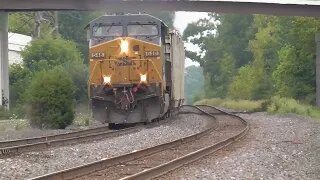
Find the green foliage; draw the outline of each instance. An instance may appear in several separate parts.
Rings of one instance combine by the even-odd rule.
[[[33,31],[35,25],[34,16],[35,18],[35,13],[33,12],[15,12],[9,14],[9,32],[18,33],[26,35],[33,36],[34,32]]]
[[[89,44],[87,40],[87,32],[85,28],[90,21],[103,14],[101,12],[73,11],[60,11],[59,13],[58,11],[59,27],[59,33],[64,39],[69,40],[75,42],[76,46],[81,53],[83,57],[85,65],[86,64],[88,64],[89,51]]]
[[[18,131],[24,129],[28,128],[30,125],[27,121],[19,119],[11,119],[13,127],[14,127],[14,129]]]
[[[198,105],[209,105],[227,108],[235,110],[249,111],[254,112],[252,111],[257,111],[261,109],[261,106],[264,101],[260,100],[260,101],[239,100],[224,99],[218,98],[214,98],[210,99],[205,99],[198,101],[193,104]]]
[[[37,72],[34,76],[32,80],[30,85],[26,91],[27,95],[26,102],[28,106],[28,117],[32,126],[36,126],[42,128],[64,128],[72,123],[74,116],[73,98],[74,92],[74,87],[73,83],[71,79],[65,71],[61,67],[57,67],[52,70]]]
[[[251,96],[254,89],[254,84],[257,83],[256,79],[257,79],[253,71],[253,67],[252,69],[251,66],[244,66],[239,69],[238,74],[234,79],[230,86],[229,93],[230,97],[234,98],[235,99],[248,99],[246,100],[252,99]]]
[[[87,89],[88,73],[88,68],[85,64],[77,62],[71,61],[73,62],[68,62],[63,65],[63,66],[65,70],[71,78],[73,82],[75,85],[75,98],[77,101],[77,103],[86,102],[87,102],[88,98],[87,92],[88,93]]]
[[[192,103],[199,101],[204,98],[204,92],[203,91],[199,91],[195,93],[194,93],[192,97]]]
[[[203,86],[204,80],[202,69],[201,67],[194,66],[190,66],[185,68],[185,87],[184,85],[186,103],[189,104],[193,103],[192,99],[195,94],[195,93],[200,92]]]
[[[291,98],[284,98],[279,96],[275,96],[271,98],[271,102],[268,108],[268,112],[273,113],[278,113],[282,114],[287,113],[292,113],[304,116],[307,116],[315,118],[320,118],[320,109],[309,105],[304,105],[295,100]]]
[[[55,38],[48,36],[41,38],[31,41],[31,45],[27,46],[25,50],[21,54],[23,59],[23,63],[26,68],[33,72],[47,69],[51,69],[56,66],[64,64],[68,62],[75,62],[82,63],[81,56],[74,43],[60,38]]]
[[[201,50],[200,54],[204,54],[204,57],[194,52],[187,52],[186,56],[195,61],[199,62],[204,69],[205,83],[205,96],[209,98],[212,97],[227,97],[229,86],[236,74],[237,68],[252,61],[252,54],[248,49],[249,40],[254,36],[255,30],[252,26],[253,20],[253,15],[232,15],[234,14],[225,15],[209,14],[210,19],[202,19],[195,23],[189,24],[183,34],[183,38],[188,41],[199,46]]]
[[[35,72],[43,70],[48,70],[53,68],[57,66],[62,66],[72,79],[73,83],[74,83],[76,88],[75,93],[75,97],[77,101],[83,101],[87,99],[87,88],[88,70],[87,66],[83,64],[80,53],[77,49],[75,44],[71,41],[66,40],[59,38],[55,38],[48,36],[31,41],[31,46],[28,46],[22,53],[23,60],[25,68],[32,72]]]
[[[90,122],[90,116],[91,115],[87,114],[78,113],[76,116],[76,117],[73,124],[77,126],[89,126]]]
[[[40,11],[36,12],[13,12],[9,14],[9,31],[11,32],[18,33],[34,37],[35,38],[41,37],[47,35],[53,34],[55,26],[55,22],[56,20],[53,11],[44,11],[38,12]]]
[[[188,51],[187,56],[198,62],[204,67],[205,83],[204,87],[205,91],[205,97],[230,97],[236,99],[245,99],[249,100],[268,99],[275,95],[280,95],[284,97],[290,97],[311,104],[315,103],[315,44],[314,39],[315,33],[320,31],[320,22],[319,18],[302,17],[282,17],[258,15],[252,16],[226,15],[209,15],[220,23],[207,20],[201,20],[195,23],[189,25],[184,33],[184,39],[194,43],[200,47],[203,57],[198,54]],[[209,31],[215,31],[215,33],[204,34]]]
[[[0,120],[8,120],[10,117],[10,112],[4,108],[5,107],[0,106]]]
[[[23,109],[24,95],[25,90],[28,86],[30,82],[32,74],[28,69],[19,64],[14,64],[10,66],[9,73],[10,102],[10,108],[12,112],[20,118],[23,118],[25,114]]]

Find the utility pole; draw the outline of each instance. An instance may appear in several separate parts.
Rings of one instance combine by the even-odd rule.
[[[316,47],[316,106],[320,107],[320,33],[316,33],[315,37]]]
[[[8,13],[4,11],[0,11],[0,106],[4,106],[5,108],[9,109],[9,72],[8,68],[9,64],[8,55]]]

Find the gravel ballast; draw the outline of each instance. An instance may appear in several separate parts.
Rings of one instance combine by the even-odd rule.
[[[0,158],[0,179],[22,179],[29,178],[60,170],[86,164],[95,161],[116,156],[161,144],[185,137],[204,130],[212,119],[210,117],[192,114],[188,114],[186,115],[178,115],[174,120],[156,127],[143,129],[141,131],[130,134],[95,142],[75,145],[50,149],[46,151],[24,153],[20,155],[6,158],[4,157]]]
[[[320,122],[292,115],[268,115],[265,113],[256,113],[249,115],[245,114],[239,115],[248,121],[250,125],[250,129],[248,133],[244,138],[227,148],[217,152],[176,170],[159,178],[160,179],[320,179]]]

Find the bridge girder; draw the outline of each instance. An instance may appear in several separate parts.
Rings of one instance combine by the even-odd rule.
[[[107,10],[116,12],[127,11],[133,12],[137,11],[141,12],[155,10],[182,11],[214,12],[221,13],[230,13],[253,14],[287,15],[302,16],[320,16],[320,4],[307,5],[305,4],[289,4],[258,2],[228,1],[208,1],[202,0],[196,1],[182,0],[178,1],[174,0],[125,0],[127,1],[119,0],[0,0],[1,2],[0,10],[13,11],[24,11],[47,10]]]

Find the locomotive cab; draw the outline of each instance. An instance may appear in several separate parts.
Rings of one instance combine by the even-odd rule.
[[[112,125],[142,122],[150,122],[154,119],[162,117],[167,114],[170,107],[172,95],[172,89],[170,53],[166,53],[170,47],[166,45],[166,39],[169,35],[167,26],[160,20],[149,15],[128,15],[102,16],[90,22],[88,26],[89,44],[90,65],[88,85],[89,97],[91,101],[93,116],[96,120]]]

